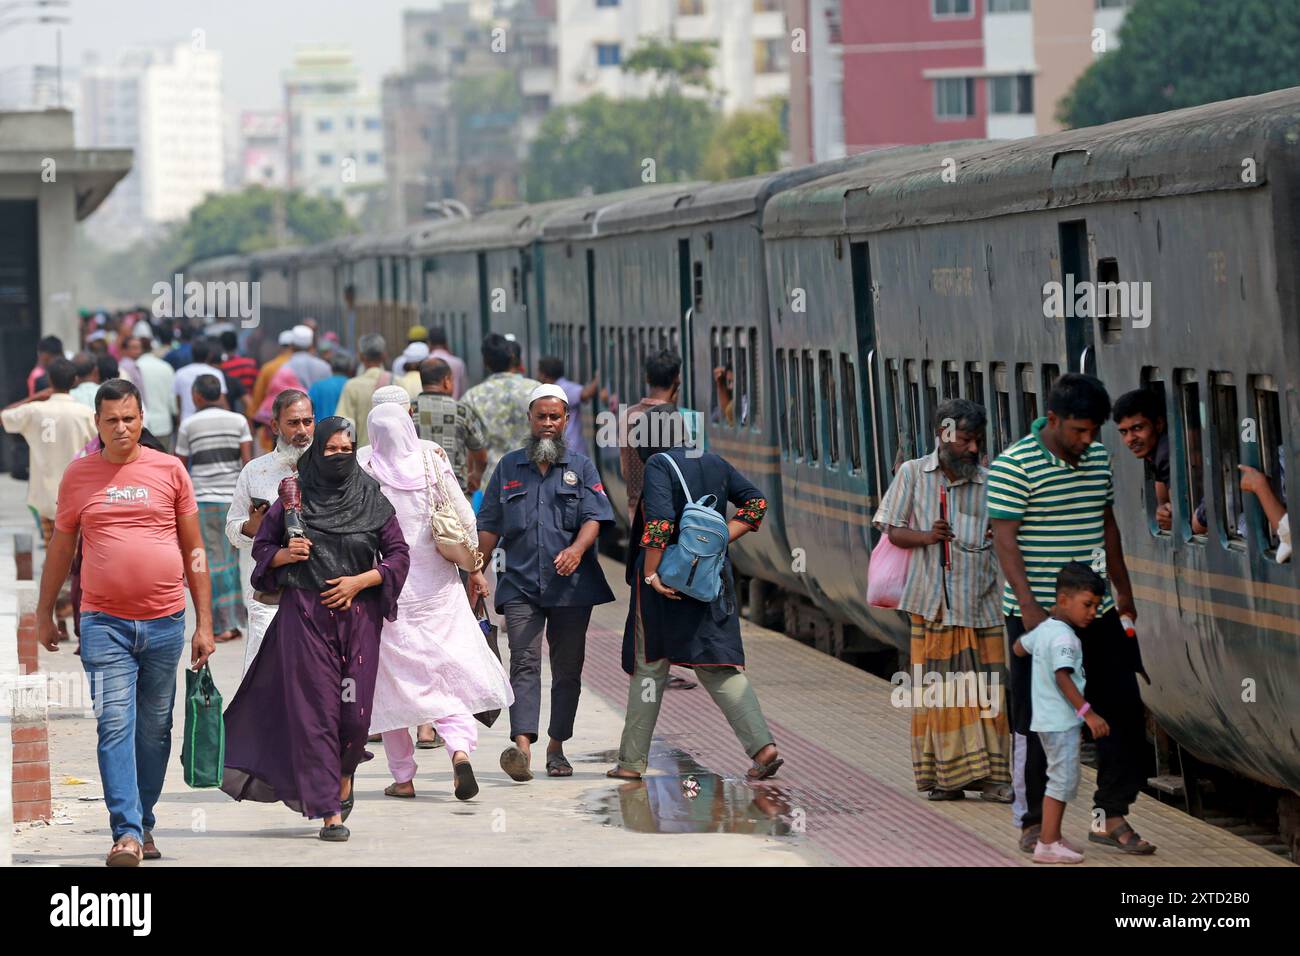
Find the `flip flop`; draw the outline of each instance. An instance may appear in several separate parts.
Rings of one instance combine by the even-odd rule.
[[[478,794],[479,787],[473,773],[472,767],[468,761],[455,764],[453,768],[455,781],[454,795],[458,799],[464,801],[470,800]]]
[[[1125,821],[1117,826],[1109,833],[1090,832],[1088,836],[1089,841],[1117,849],[1124,853],[1134,855],[1150,855],[1157,851],[1155,845],[1148,843]],[[1122,843],[1118,838],[1126,834],[1132,834],[1131,840]]]
[[[546,760],[546,768],[548,777],[571,777],[573,773],[573,768],[563,754],[548,754]]]
[[[627,771],[620,767],[615,767],[606,772],[606,776],[613,779],[632,781],[642,780],[642,775],[638,773]],[[633,773],[635,775],[627,775]]]
[[[779,756],[765,764],[760,764],[756,762],[747,772],[747,777],[751,780],[757,781],[767,779],[774,776],[779,768],[783,765],[784,759]]]
[[[395,788],[401,784],[395,782],[386,787],[383,792],[385,796],[397,798],[402,798],[413,799],[416,795],[414,791],[408,793],[404,792],[398,792]]]
[[[418,749],[437,749],[445,746],[445,740],[435,730],[435,734],[432,740],[427,740],[417,739],[416,745]]]
[[[348,828],[340,823],[334,825],[322,826],[318,834],[319,839],[326,842],[347,842],[350,836],[350,832]]]
[[[964,792],[960,790],[947,790],[935,788],[930,791],[927,799],[934,802],[964,800],[965,796]]]
[[[114,844],[106,858],[106,865],[112,867],[133,867],[139,864],[143,855],[141,844],[132,836],[123,836]]]
[[[504,750],[500,757],[500,766],[512,779],[518,782],[526,782],[533,779],[533,775],[529,767],[529,757],[516,745],[512,745]]]
[[[163,856],[157,848],[154,840],[151,831],[143,831],[142,855],[143,859],[148,860],[160,859]]]

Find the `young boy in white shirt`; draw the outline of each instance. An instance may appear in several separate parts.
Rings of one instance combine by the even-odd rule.
[[[1038,734],[1047,758],[1047,783],[1043,806],[1042,829],[1033,854],[1034,863],[1082,863],[1083,851],[1066,841],[1060,831],[1066,804],[1076,797],[1080,773],[1080,724],[1086,722],[1094,740],[1108,735],[1109,727],[1084,699],[1085,677],[1082,661],[1082,645],[1076,633],[1093,622],[1104,595],[1105,586],[1101,577],[1086,565],[1075,560],[1063,566],[1056,579],[1056,601],[1045,621],[1015,642],[1013,649],[1018,656],[1032,655],[1032,731]]]

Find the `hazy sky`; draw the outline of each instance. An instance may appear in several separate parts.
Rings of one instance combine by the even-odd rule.
[[[438,9],[441,0],[71,0],[66,13],[73,22],[62,28],[63,63],[69,69],[79,66],[86,52],[98,53],[101,62],[112,62],[120,48],[145,43],[190,40],[194,28],[205,29],[207,47],[223,52],[224,109],[273,108],[282,105],[280,73],[290,66],[295,46],[327,43],[350,45],[366,80],[377,89],[383,75],[401,68],[400,16],[404,9]],[[14,84],[16,67],[55,64],[55,26],[27,24],[6,28],[1,24],[20,14],[16,10],[0,17],[0,84]],[[30,10],[23,15],[40,15]]]

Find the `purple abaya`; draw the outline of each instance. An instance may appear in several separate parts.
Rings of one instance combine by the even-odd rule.
[[[340,812],[339,781],[372,755],[365,751],[377,670],[382,622],[396,620],[398,598],[409,568],[408,546],[395,516],[377,532],[378,569],[383,583],[358,593],[348,611],[335,612],[323,606],[319,593],[286,586],[260,649],[225,713],[226,743],[223,791],[237,800],[281,802],[313,819]],[[278,501],[266,513],[253,545],[253,587],[266,592],[279,589],[279,569],[270,566],[284,539],[283,508]]]

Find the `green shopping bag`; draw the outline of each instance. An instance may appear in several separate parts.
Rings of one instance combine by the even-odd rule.
[[[198,671],[186,670],[185,720],[184,737],[181,757],[186,785],[196,788],[220,787],[223,777],[225,734],[222,713],[222,698],[215,685],[207,663]]]

